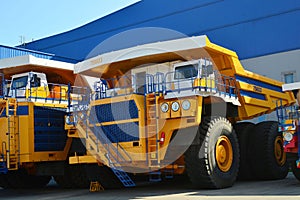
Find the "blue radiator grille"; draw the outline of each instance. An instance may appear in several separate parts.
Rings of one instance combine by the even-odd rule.
[[[44,107],[39,107],[35,106],[34,109],[34,151],[60,151],[64,150],[66,144],[67,138],[67,134],[64,128],[64,117],[66,112],[62,110],[57,110]]]
[[[99,105],[94,106],[90,114],[89,119],[90,123],[117,122],[117,124],[101,126],[96,128],[102,128],[102,130],[111,142],[115,143],[120,142],[126,142],[135,141],[139,140],[139,122],[119,123],[117,121],[123,120],[138,119],[138,109],[133,99],[129,101],[117,102],[115,103]],[[98,130],[94,130],[94,133],[97,134]],[[108,141],[101,141],[106,143]]]
[[[115,103],[99,105],[94,106],[92,112],[93,110],[96,114],[99,123],[100,122],[107,122],[123,120],[138,118],[138,109],[133,99],[129,101],[119,102]]]
[[[97,135],[98,139],[104,143],[112,142],[113,143],[123,142],[138,141],[139,139],[139,123],[137,122],[129,122],[131,123],[116,124],[99,127],[94,127],[93,130],[96,135]],[[100,132],[94,129],[98,129],[102,128],[102,130],[107,137],[110,141],[106,141],[101,138],[96,134]]]

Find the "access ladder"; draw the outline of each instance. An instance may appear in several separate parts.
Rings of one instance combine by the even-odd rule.
[[[150,181],[156,182],[161,180],[160,164],[159,153],[158,126],[158,124],[157,95],[156,93],[148,93],[150,94],[146,94],[146,105],[147,131],[147,152],[148,166],[150,171]]]
[[[19,118],[17,115],[17,100],[13,98],[8,98],[7,101],[6,107],[7,127],[8,145],[8,149],[6,149],[6,160],[7,168],[10,170],[16,170],[18,169],[18,165],[19,149],[18,150],[19,144]]]

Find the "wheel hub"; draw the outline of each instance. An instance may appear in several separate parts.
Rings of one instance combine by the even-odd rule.
[[[217,142],[216,145],[216,158],[217,164],[219,168],[222,172],[227,172],[230,170],[233,160],[233,152],[231,143],[227,136],[222,136],[220,137],[219,137]]]
[[[274,152],[276,160],[276,163],[277,161],[278,165],[283,166],[285,164],[286,160],[286,153],[284,151],[283,144],[283,140],[281,136],[277,136],[274,143]]]

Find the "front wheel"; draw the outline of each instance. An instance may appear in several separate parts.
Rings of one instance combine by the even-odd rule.
[[[237,137],[230,123],[226,118],[220,117],[205,117],[199,127],[199,132],[195,138],[197,145],[192,145],[185,154],[186,168],[190,180],[195,186],[203,188],[225,188],[233,185],[237,177],[239,165],[239,150]]]

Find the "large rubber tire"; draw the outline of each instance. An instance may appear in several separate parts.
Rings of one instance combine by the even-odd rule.
[[[229,187],[233,185],[237,177],[239,165],[239,153],[238,140],[234,130],[233,129],[230,122],[226,118],[220,117],[203,117],[201,125],[200,123],[199,131],[195,139],[198,144],[197,145],[193,145],[187,150],[185,154],[186,170],[190,180],[196,187],[203,188],[224,188]],[[224,170],[224,166],[220,165],[219,156],[217,156],[218,148],[221,147],[218,142],[224,140],[226,141],[224,147],[228,147],[230,145],[225,152],[226,155],[231,152],[231,156],[225,156],[225,162],[226,165]],[[231,159],[232,161],[226,162]]]
[[[87,174],[89,178],[90,181],[98,181],[104,188],[105,189],[115,189],[122,188],[123,186],[123,185],[110,168],[106,166],[99,166],[96,164],[90,164],[86,165]]]
[[[267,121],[256,124],[253,130],[253,134],[251,134],[250,141],[251,152],[252,152],[250,160],[251,166],[253,170],[256,179],[263,180],[271,180],[282,179],[286,177],[289,169],[287,160],[286,159],[286,155],[284,151],[282,137],[281,133],[278,132],[278,123],[274,121]]]
[[[296,161],[292,162],[291,163],[291,167],[293,175],[300,181],[300,169],[296,167]]]
[[[17,170],[8,172],[6,178],[9,184],[8,185],[9,187],[7,188],[21,188],[26,189],[38,188],[42,188],[46,186],[49,182],[51,178],[51,176],[41,176],[29,175],[25,169],[19,169]]]
[[[88,188],[90,183],[87,176],[85,168],[85,165],[72,165],[66,164],[64,170],[64,175],[58,176],[54,176],[54,179],[59,186],[65,188]]]
[[[5,189],[12,188],[12,187],[9,183],[7,178],[7,174],[0,174],[0,187],[5,188]]]
[[[239,141],[240,159],[240,165],[239,169],[238,178],[240,180],[252,180],[253,178],[253,174],[251,166],[249,164],[249,160],[251,152],[251,148],[249,145],[250,135],[252,132],[255,125],[253,123],[249,122],[242,122],[235,124],[234,127],[236,133]]]

